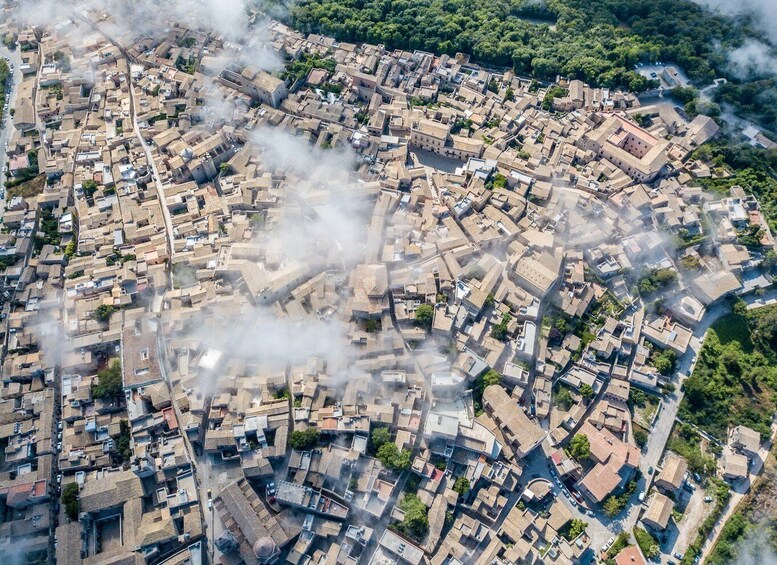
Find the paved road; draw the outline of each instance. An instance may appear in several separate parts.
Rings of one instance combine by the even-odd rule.
[[[10,94],[6,99],[6,108],[10,109],[14,107],[15,102],[18,91],[18,85],[22,79],[22,75],[19,69],[21,64],[21,58],[19,50],[11,51],[7,49],[4,45],[0,44],[0,56],[9,58],[14,67],[14,71],[9,78],[12,84],[12,88]],[[2,128],[0,131],[0,172],[7,164],[7,155],[4,149],[5,145],[11,137],[13,130],[12,118],[8,112],[4,109]],[[0,200],[0,211],[4,210],[4,198]],[[2,174],[0,180],[5,181],[5,174]]]

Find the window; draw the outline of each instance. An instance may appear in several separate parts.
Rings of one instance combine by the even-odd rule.
[[[140,353],[140,356],[142,360],[148,360],[149,356],[149,350],[148,348],[144,348]]]

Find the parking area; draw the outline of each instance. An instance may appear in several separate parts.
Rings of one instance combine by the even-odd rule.
[[[660,81],[660,86],[667,89],[671,89],[680,86],[686,86],[690,83],[688,78],[680,67],[676,65],[657,62],[650,64],[639,64],[634,68],[639,74],[649,79]]]
[[[698,485],[693,483],[697,488],[693,491],[681,487],[675,497],[675,512],[666,529],[662,532],[650,531],[659,542],[661,553],[661,563],[675,562],[679,559],[677,555],[683,555],[690,544],[694,541],[700,525],[710,514],[714,508],[714,502],[711,496]]]

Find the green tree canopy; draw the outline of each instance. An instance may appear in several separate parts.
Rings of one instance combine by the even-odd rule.
[[[493,384],[499,384],[501,381],[501,374],[490,368],[486,373],[479,376],[474,381],[472,390],[473,398],[473,403],[476,416],[481,414],[483,410],[482,402],[482,398],[485,388]]]
[[[391,442],[391,433],[388,427],[382,426],[373,428],[371,432],[370,439],[370,446],[372,451],[376,452],[385,444]]]
[[[290,434],[289,443],[290,447],[297,450],[306,451],[313,449],[318,445],[320,437],[320,433],[318,429],[310,427],[305,430],[295,430]]]
[[[95,320],[102,322],[107,322],[112,314],[112,313],[116,311],[115,307],[111,305],[101,304],[94,311],[93,316]]]
[[[382,445],[377,452],[377,457],[385,467],[391,470],[399,472],[403,471],[409,468],[411,464],[411,451],[404,449],[400,451],[395,442],[389,442]]]
[[[98,372],[97,377],[97,383],[92,383],[92,394],[93,398],[113,398],[123,396],[123,387],[121,363],[117,358],[106,368]]]
[[[68,517],[74,521],[78,519],[79,509],[79,488],[77,483],[73,482],[74,483],[69,483],[62,489],[61,501]]]
[[[470,482],[467,478],[463,476],[456,477],[456,479],[452,488],[456,492],[461,496],[462,496],[469,490],[470,486]]]
[[[397,527],[403,533],[418,540],[422,539],[429,530],[428,512],[427,508],[416,494],[406,493],[399,503],[399,507],[404,513],[404,517]]]
[[[567,450],[571,456],[578,461],[582,461],[590,457],[590,443],[588,437],[584,434],[576,434],[572,439],[568,445]]]
[[[415,316],[416,323],[420,326],[426,329],[430,329],[433,321],[434,314],[434,310],[433,306],[426,304],[422,304],[416,309]]]
[[[570,391],[565,387],[560,387],[558,391],[555,396],[556,402],[559,407],[565,411],[570,409],[574,403],[574,400],[572,396]]]

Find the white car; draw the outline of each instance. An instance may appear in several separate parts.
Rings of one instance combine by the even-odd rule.
[[[61,484],[62,479],[62,475],[61,473],[57,475],[56,480],[57,484]]]

